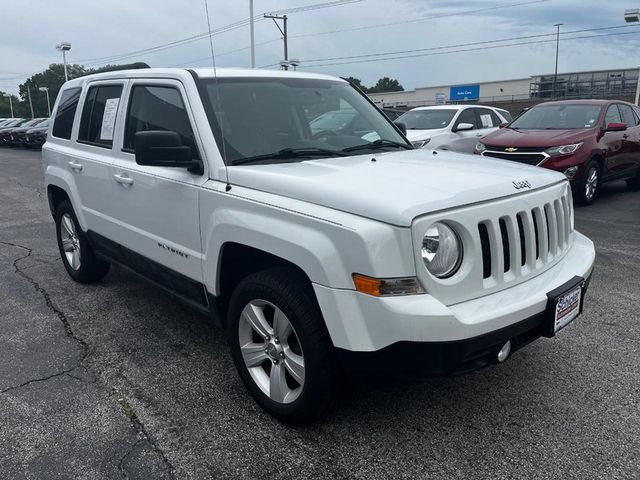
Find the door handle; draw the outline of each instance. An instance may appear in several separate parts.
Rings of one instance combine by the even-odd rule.
[[[73,161],[69,161],[68,164],[71,169],[75,171],[81,171],[83,168],[82,164],[81,164],[78,162],[71,160]]]
[[[125,174],[114,174],[113,176],[116,182],[117,182],[124,185],[132,185],[135,181],[130,177]]]

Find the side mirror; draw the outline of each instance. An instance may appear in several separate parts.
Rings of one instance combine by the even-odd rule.
[[[460,131],[466,131],[474,129],[475,127],[473,124],[469,123],[459,123],[455,128],[454,130],[455,132]]]
[[[504,123],[500,123],[499,128],[501,129],[506,127],[509,123],[507,122],[502,122]]]
[[[622,131],[627,130],[628,127],[626,123],[616,122],[612,122],[608,124],[604,130],[605,132],[612,131]]]
[[[135,134],[134,139],[134,150],[136,163],[140,165],[187,168],[191,173],[203,173],[202,164],[192,158],[191,148],[182,144],[180,136],[176,131],[140,131]]]
[[[403,134],[404,135],[406,136],[407,132],[406,124],[405,124],[402,122],[394,122],[394,123]]]

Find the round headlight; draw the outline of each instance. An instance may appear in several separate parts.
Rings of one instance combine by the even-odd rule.
[[[446,278],[451,276],[456,273],[461,264],[463,253],[462,244],[458,235],[452,228],[445,224],[440,222],[436,222],[428,228],[423,238],[422,244],[421,255],[426,267],[430,273],[439,278]]]

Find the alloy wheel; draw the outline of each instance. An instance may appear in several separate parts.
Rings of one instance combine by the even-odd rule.
[[[598,185],[598,170],[593,166],[587,173],[585,185],[585,198],[590,201],[595,195]]]
[[[277,306],[265,300],[253,300],[246,305],[241,314],[238,329],[240,352],[252,379],[265,395],[275,402],[286,404],[295,401],[300,395],[303,389],[305,380],[305,363],[302,348],[297,334],[288,318]]]
[[[67,212],[62,216],[61,223],[61,232],[60,232],[64,254],[69,265],[75,270],[79,270],[81,266],[81,251],[80,242],[74,222],[71,216]]]

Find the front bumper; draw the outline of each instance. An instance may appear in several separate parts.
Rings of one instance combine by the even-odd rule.
[[[595,251],[592,241],[575,231],[573,244],[562,260],[551,268],[523,283],[479,298],[447,306],[429,294],[379,298],[366,295],[350,290],[333,289],[314,284],[314,289],[332,340],[335,347],[352,352],[375,352],[391,346],[402,349],[401,341],[435,346],[435,352],[449,349],[457,341],[469,342],[473,351],[477,339],[486,335],[496,335],[499,340],[507,333],[516,336],[538,327],[547,306],[547,294],[578,276],[586,279],[590,278],[595,258]],[[447,355],[438,352],[439,358]]]

